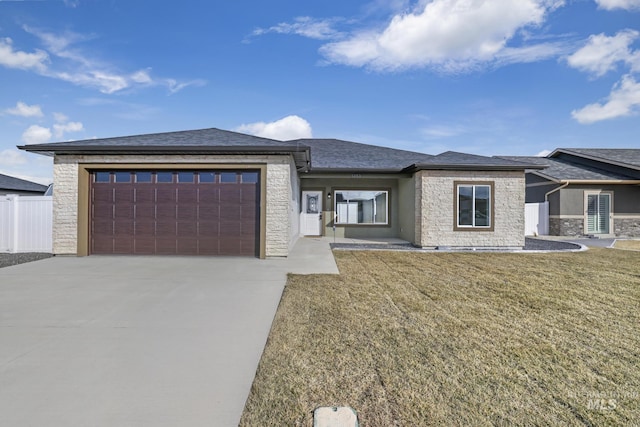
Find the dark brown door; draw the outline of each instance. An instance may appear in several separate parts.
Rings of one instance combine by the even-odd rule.
[[[228,171],[95,171],[91,177],[91,204],[90,245],[92,254],[156,254],[179,255],[224,255],[257,256],[259,245],[259,171]]]

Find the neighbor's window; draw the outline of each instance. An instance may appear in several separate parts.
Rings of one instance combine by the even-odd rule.
[[[492,192],[493,187],[492,183],[474,184],[464,184],[458,183],[456,186],[457,221],[456,226],[460,229],[472,228],[485,229],[492,229]]]
[[[373,224],[384,225],[388,224],[388,191],[346,190],[337,190],[334,192],[336,224]]]

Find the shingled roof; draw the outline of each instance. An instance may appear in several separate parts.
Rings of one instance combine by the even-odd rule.
[[[336,172],[340,171],[357,172],[399,172],[408,166],[419,161],[425,161],[433,157],[427,154],[384,147],[348,141],[333,139],[300,139],[289,142],[304,144],[311,148],[312,171],[317,172]]]
[[[556,181],[615,181],[634,180],[635,178],[622,174],[611,171],[583,165],[577,165],[562,159],[543,157],[509,156],[500,156],[500,158],[515,161],[546,166],[544,170],[534,172],[543,177]]]
[[[38,184],[33,182],[21,179],[6,175],[0,174],[0,189],[3,190],[15,191],[28,192],[40,193],[44,194],[48,187],[45,185]]]
[[[598,148],[594,149],[578,148],[558,148],[548,156],[552,158],[563,154],[567,154],[585,158],[615,165],[626,167],[632,169],[640,170],[640,149],[604,149]]]
[[[76,141],[18,146],[24,150],[48,155],[59,154],[255,154],[292,154],[299,170],[318,172],[356,172],[388,173],[411,172],[421,169],[499,170],[523,170],[527,168],[537,168],[534,164],[526,165],[522,163],[503,159],[452,152],[443,153],[437,156],[421,153],[335,139],[302,139],[287,141],[278,141],[215,128],[207,129],[150,134]]]

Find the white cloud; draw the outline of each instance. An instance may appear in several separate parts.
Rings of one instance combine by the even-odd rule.
[[[70,122],[62,124],[53,124],[54,134],[56,138],[62,138],[65,133],[74,132],[79,132],[84,130],[83,124],[80,122]]]
[[[55,112],[53,113],[54,119],[57,123],[63,123],[68,121],[69,120],[67,116],[65,114],[57,112]]]
[[[42,117],[43,115],[40,105],[29,105],[21,101],[18,101],[15,107],[4,110],[6,114],[9,114],[24,117]]]
[[[429,2],[421,2],[422,7],[414,12],[395,15],[388,25],[382,30],[365,30],[352,36],[345,40],[329,43],[321,47],[321,52],[329,62],[374,69],[380,71],[391,71],[411,68],[430,67],[447,72],[465,71],[495,60],[508,47],[507,43],[521,30],[543,24],[547,13],[563,5],[564,1],[552,0],[488,0],[484,1],[462,0],[434,0]],[[518,52],[513,47],[506,53],[512,58],[527,62],[529,53],[534,54],[534,60],[540,59],[541,49]],[[544,55],[554,54],[553,50]]]
[[[13,41],[9,38],[0,38],[0,65],[10,68],[25,69],[23,70],[32,69],[42,71],[46,69],[46,64],[49,58],[46,52],[37,49],[34,53],[30,53],[19,51],[15,51],[13,47]]]
[[[635,10],[640,9],[640,0],[595,0],[599,8],[607,10],[621,9],[630,10]]]
[[[0,152],[0,166],[12,166],[21,165],[26,163],[26,158],[23,153],[16,149],[6,149],[1,151]]]
[[[204,84],[204,80],[197,80],[186,82],[179,82],[175,79],[159,78],[152,77],[148,68],[130,73],[122,72],[111,64],[94,59],[77,46],[80,43],[89,41],[95,37],[74,33],[69,31],[59,34],[44,31],[28,26],[23,26],[24,30],[30,34],[36,36],[52,56],[46,52],[38,50],[34,53],[29,53],[14,51],[11,39],[0,39],[0,65],[14,68],[31,69],[41,75],[55,79],[65,81],[80,86],[98,89],[102,93],[111,94],[128,89],[152,86],[165,86],[171,95],[191,85]],[[69,4],[78,4],[74,2]]]
[[[537,157],[545,157],[552,153],[552,151],[547,149],[543,149],[545,150],[542,150],[535,155]]]
[[[22,141],[26,144],[37,144],[49,142],[52,136],[51,129],[37,125],[31,125],[22,135]]]
[[[267,28],[257,28],[252,32],[251,36],[259,36],[270,33],[285,34],[295,34],[314,39],[321,40],[330,40],[340,37],[342,33],[334,28],[339,19],[316,19],[309,17],[296,17],[293,23],[280,23],[274,26]]]
[[[466,133],[466,129],[460,126],[452,126],[438,125],[421,129],[421,133],[426,137],[430,139],[448,138],[460,135]]]
[[[628,29],[619,32],[614,36],[609,37],[604,34],[591,35],[584,46],[567,58],[567,61],[570,66],[579,70],[590,73],[597,77],[599,77],[614,69],[619,62],[630,64],[632,68],[636,68],[640,71],[640,53],[637,51],[632,51],[629,46],[640,36],[640,32]]]
[[[279,140],[289,140],[312,137],[312,132],[311,125],[304,119],[296,115],[290,115],[279,120],[267,123],[263,122],[258,122],[239,126],[236,131],[251,134],[257,136]]]
[[[582,124],[588,124],[610,119],[638,114],[640,111],[640,84],[630,75],[625,75],[613,88],[605,103],[594,103],[587,105],[581,109],[572,111],[572,117]]]

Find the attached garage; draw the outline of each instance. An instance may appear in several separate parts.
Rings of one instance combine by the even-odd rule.
[[[200,255],[259,256],[260,228],[260,170],[230,170],[90,170],[89,254]]]

